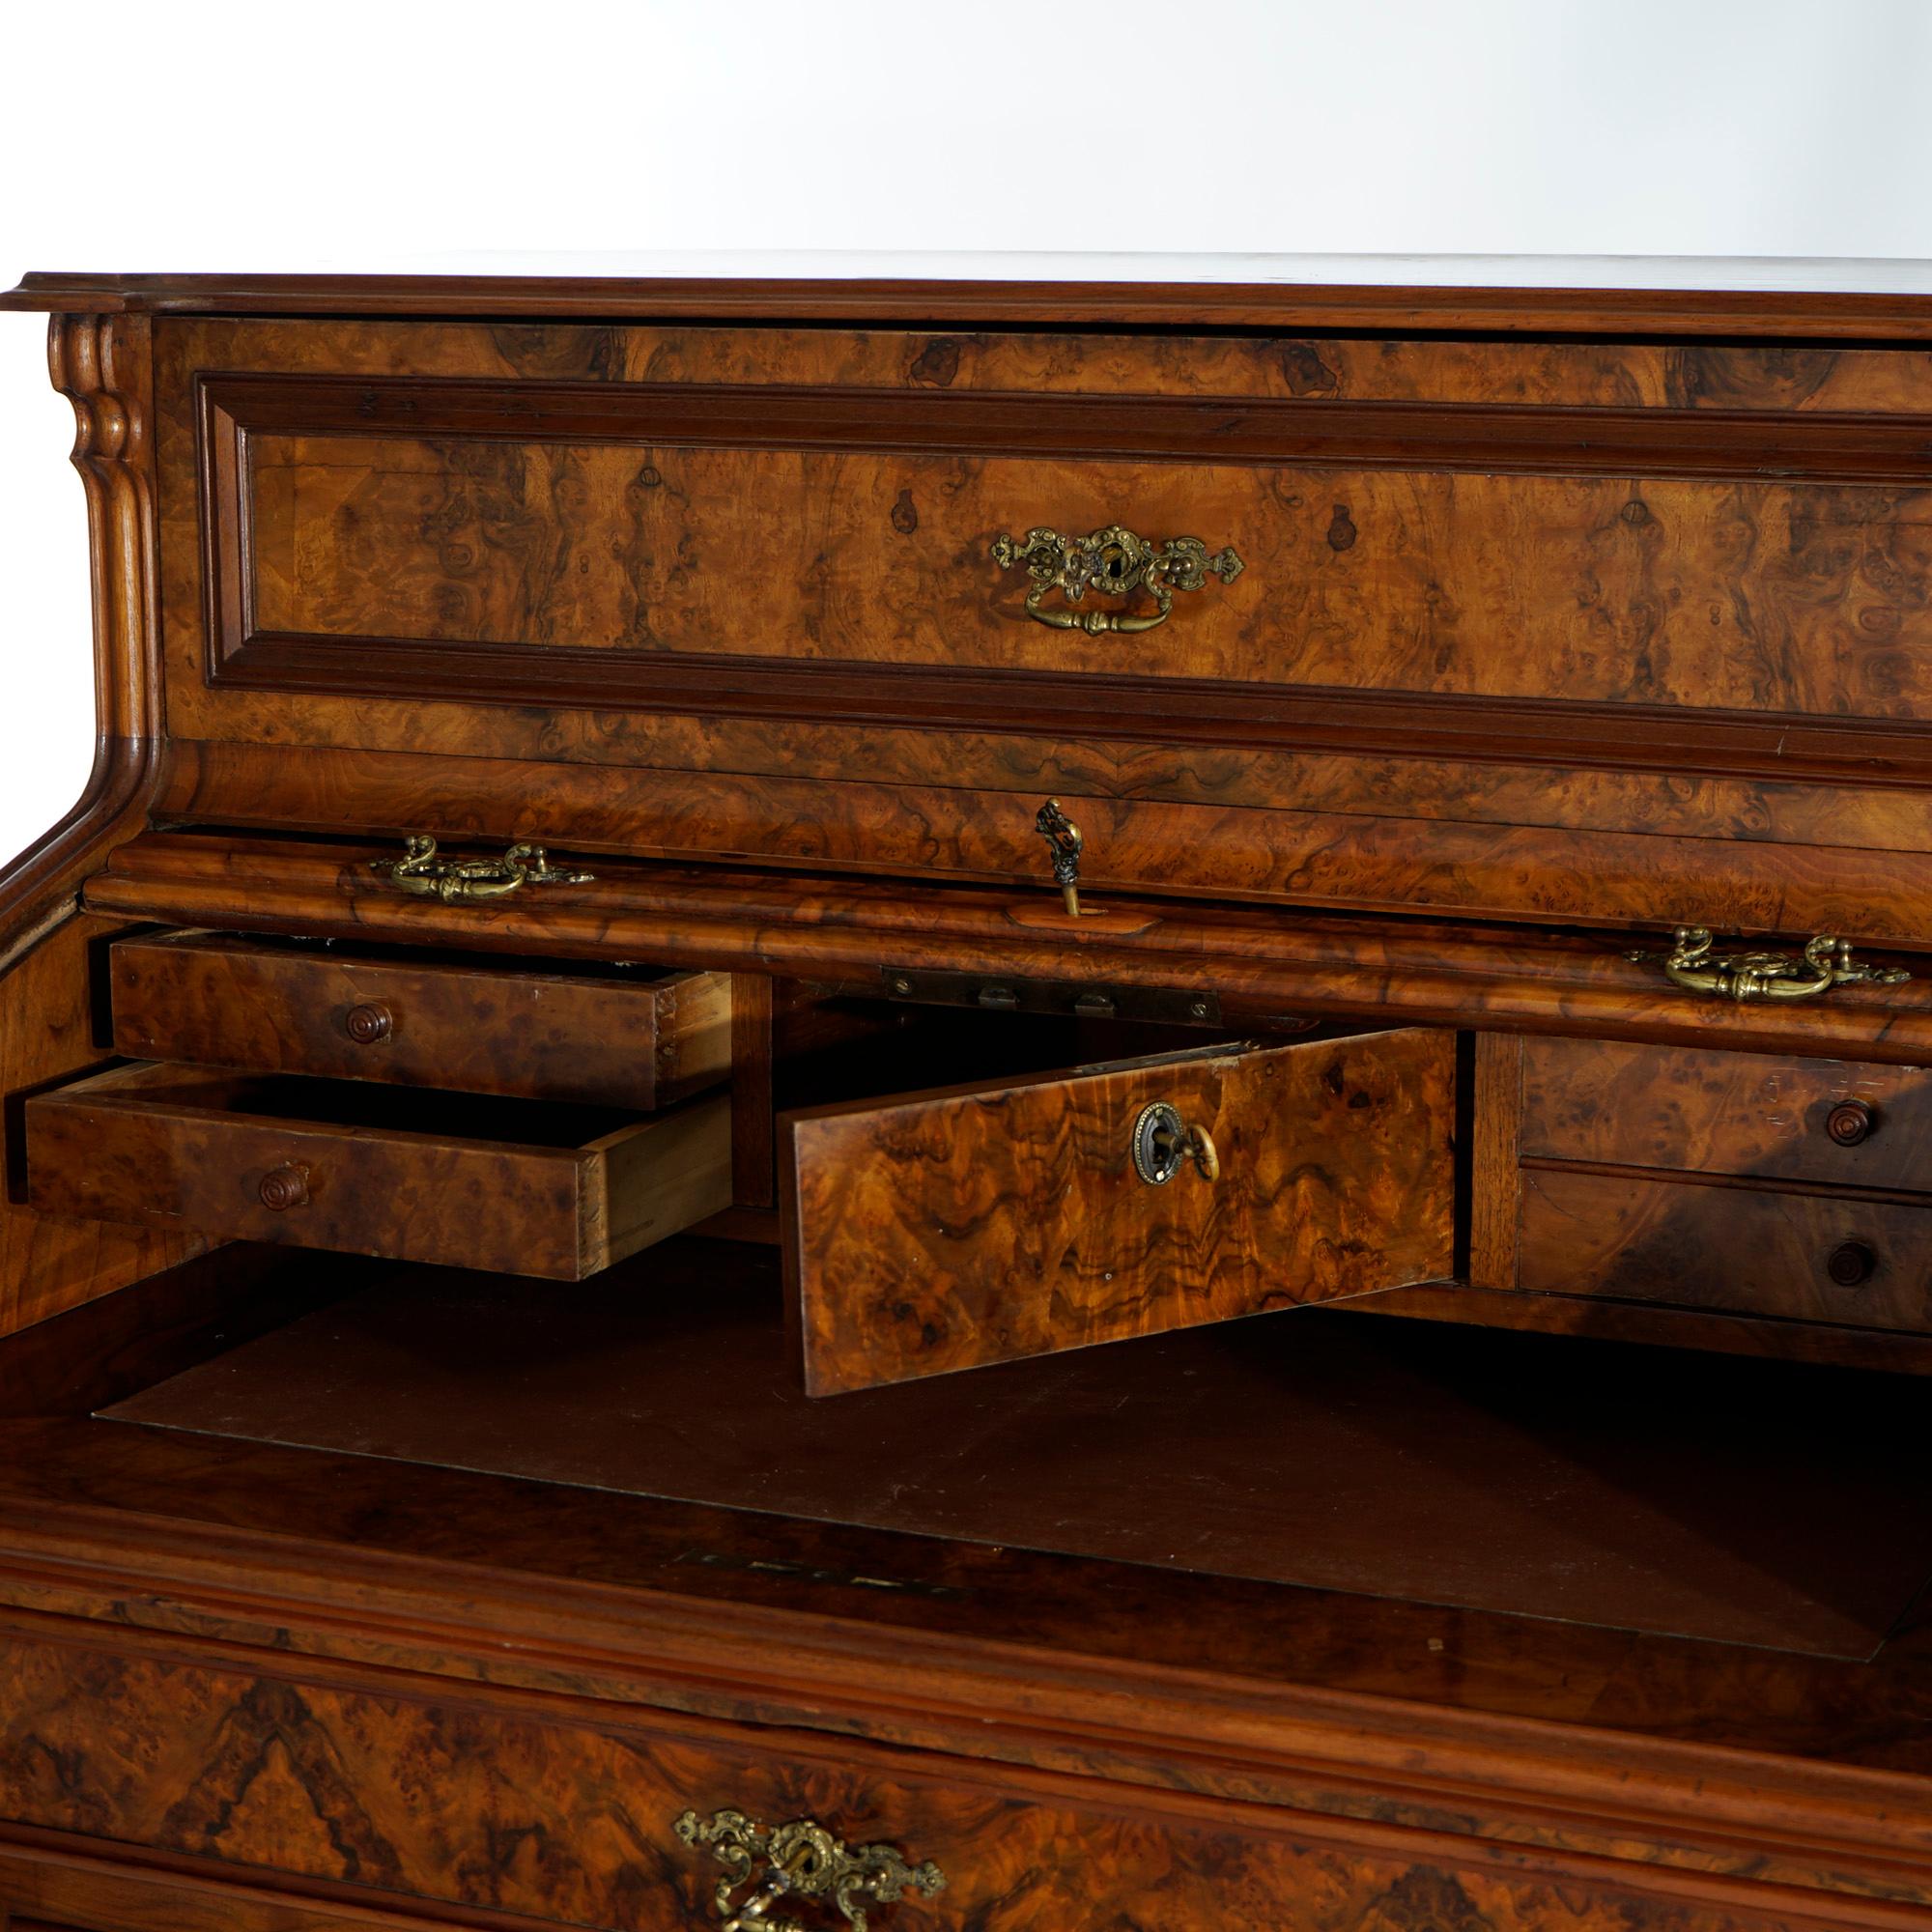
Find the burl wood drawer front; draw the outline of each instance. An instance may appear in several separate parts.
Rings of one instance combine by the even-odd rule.
[[[566,972],[291,944],[212,933],[179,933],[119,941],[110,951],[114,1048],[129,1058],[187,1062],[254,1071],[302,1073],[646,1111],[672,1104],[729,1077],[731,979],[719,973]]]
[[[1452,1270],[1454,1037],[1445,1032],[1404,1031],[1265,1049],[1221,1049],[968,1089],[950,1089],[788,1115],[781,1124],[780,1169],[787,1282],[809,1393],[829,1394],[1439,1278]],[[1136,1157],[1137,1128],[1155,1105],[1212,1140],[1212,1161],[1181,1155],[1164,1180],[1149,1180]]]
[[[1818,1192],[1674,1182],[1632,1175],[1549,1168],[1524,1171],[1520,1203],[1519,1284],[1523,1290],[1597,1293],[1695,1307],[1851,1325],[1922,1331],[1932,1329],[1932,1207]]]
[[[867,1908],[873,1932],[1068,1932],[1128,1926],[1218,1932],[1792,1932],[1918,1923],[1907,1908],[1386,1828],[871,1747],[855,1741],[771,1732],[741,1737],[723,1724],[545,1698],[520,1702],[390,1674],[379,1690],[313,1665],[270,1675],[184,1642],[162,1657],[10,1635],[0,1646],[0,1816],[16,1824],[203,1861],[287,1885],[347,1887],[335,1899],[394,1909],[416,1897],[443,1908],[632,1932],[716,1932],[715,1886],[727,1874],[707,1850],[679,1842],[675,1820],[733,1808],[767,1826],[814,1819],[851,1847],[879,1843],[939,1868],[943,1889]],[[775,1913],[842,1928],[828,1900],[783,1897]],[[249,1923],[182,1916],[169,1928]]]
[[[518,679],[540,700],[542,658],[558,650],[610,652],[606,670],[728,654],[752,682],[771,659],[1141,678],[1821,716],[1932,715],[1931,619],[1896,579],[1886,533],[1922,520],[1921,428],[1917,419],[1652,408],[1574,410],[1515,389],[1484,403],[1352,403],[1340,398],[1149,394],[1156,371],[1116,351],[1112,393],[1006,393],[902,386],[506,379],[488,349],[465,382],[215,370],[200,377],[195,396],[212,526],[216,663],[257,642],[340,639],[374,654],[432,645],[480,677]],[[1180,591],[1154,645],[1106,621],[1158,615],[1151,596],[1109,597],[1106,569],[1045,597],[1043,611],[1096,621],[1048,628],[1023,608],[1035,580],[995,560],[995,539],[1044,527],[1075,540],[1112,526],[1156,546],[1190,536],[1245,566],[1235,582]],[[298,354],[302,330],[262,326],[251,347]],[[388,361],[428,353],[392,328]]]
[[[568,1280],[581,1279],[730,1205],[730,1099],[722,1094],[638,1122],[597,1110],[292,1078],[249,1078],[165,1065],[133,1064],[27,1100],[25,1111],[29,1199],[42,1211],[101,1221],[185,1228],[211,1235]]]
[[[1608,1042],[1529,1038],[1522,1043],[1521,1154],[1730,1175],[1932,1192],[1932,1070]]]

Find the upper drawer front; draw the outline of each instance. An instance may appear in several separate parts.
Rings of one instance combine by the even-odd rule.
[[[545,839],[556,846],[1039,881],[1034,811],[1055,794],[1086,831],[1090,884],[1547,920],[1932,938],[1932,377],[1918,353],[1708,345],[1208,340],[700,328],[163,321],[156,338],[170,768],[162,810],[194,821]],[[1068,563],[1078,600],[1001,554],[1040,529],[1076,541],[1117,526],[1170,558],[1153,589],[1097,582],[1132,546]],[[1172,561],[1187,537],[1221,573]]]
[[[1525,1040],[1520,1150],[1524,1156],[1932,1192],[1932,1070],[1567,1039]]]
[[[537,701],[575,679],[586,698],[661,698],[667,669],[739,687],[796,664],[1029,673],[1066,702],[1065,679],[1131,677],[1184,692],[1198,683],[1888,720],[1932,716],[1932,500],[1922,421],[1829,414],[1268,398],[961,393],[865,386],[321,378],[293,373],[206,375],[196,388],[211,520],[215,660],[351,643],[345,674],[473,676],[479,690]],[[1115,526],[1153,545],[1201,538],[1216,569],[1176,563],[1173,612],[1149,636],[1160,593],[1110,594],[1138,579],[1131,546],[1077,565],[1082,581],[1025,605],[1038,579],[995,548],[1041,527],[1077,540]],[[994,716],[1040,701],[985,691],[973,698]],[[1175,696],[1141,691],[1131,701],[1152,723]]]
[[[395,1083],[643,1111],[669,1105],[729,1077],[731,983],[728,975],[500,965],[482,958],[440,960],[198,932],[122,939],[110,951],[115,1050],[127,1057]]]

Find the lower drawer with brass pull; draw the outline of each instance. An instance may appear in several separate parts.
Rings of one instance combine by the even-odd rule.
[[[1266,1047],[1224,1046],[793,1110],[780,1123],[780,1191],[788,1291],[809,1393],[829,1394],[1446,1277],[1453,1268],[1455,1049],[1450,1034],[1406,1029]]]
[[[169,1861],[192,1876],[195,1909],[106,1917],[97,1884],[73,1923],[233,1932],[337,1926],[395,1927],[405,1900],[431,1906],[423,1926],[624,1927],[634,1932],[1074,1932],[1136,1926],[1178,1932],[1818,1932],[1911,1923],[1911,1908],[1653,1862],[1609,1860],[1117,1780],[788,1728],[771,1719],[741,1724],[570,1693],[505,1690],[485,1675],[453,1695],[449,1680],[144,1632],[138,1624],[80,1642],[45,1629],[13,1634],[0,1649],[0,1806],[12,1831],[87,1834],[126,1862],[126,1846],[148,1848],[135,1871],[170,1884]],[[308,1823],[328,1803],[342,1807],[336,1832]]]
[[[1518,1286],[1530,1291],[1602,1294],[1671,1305],[1856,1326],[1922,1331],[1932,1328],[1932,1203],[1920,1205],[1830,1192],[1675,1181],[1639,1174],[1532,1166],[1521,1177]]]
[[[114,1047],[130,1058],[396,1083],[649,1111],[677,1101],[729,1077],[731,980],[727,974],[508,961],[397,948],[361,948],[206,932],[181,932],[122,939],[110,951]]]
[[[133,1063],[30,1098],[24,1106],[29,1200],[43,1213],[193,1230],[219,1238],[267,1241],[565,1280],[580,1279],[728,1207],[731,1196],[730,1100],[722,1093],[642,1120],[604,1110],[291,1077],[231,1075],[180,1065]]]

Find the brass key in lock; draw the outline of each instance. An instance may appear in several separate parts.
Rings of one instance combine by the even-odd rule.
[[[1211,1183],[1220,1178],[1220,1162],[1214,1141],[1206,1128],[1186,1122],[1179,1110],[1167,1101],[1153,1101],[1144,1108],[1137,1119],[1130,1138],[1134,1168],[1143,1181],[1158,1186],[1171,1180],[1185,1162],[1191,1160],[1202,1178]]]

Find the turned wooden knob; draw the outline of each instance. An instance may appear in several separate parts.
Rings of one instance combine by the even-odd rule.
[[[295,1163],[285,1163],[265,1174],[259,1184],[258,1193],[263,1206],[274,1211],[283,1211],[305,1204],[310,1201],[307,1169]]]
[[[1861,1240],[1852,1239],[1842,1243],[1831,1253],[1826,1264],[1828,1275],[1834,1284],[1848,1288],[1858,1287],[1870,1279],[1877,1266],[1877,1258],[1873,1249]]]
[[[345,1031],[352,1041],[360,1044],[373,1044],[387,1038],[393,1031],[393,1015],[386,1007],[376,1003],[356,1005],[346,1013],[343,1024]]]
[[[1863,1100],[1848,1099],[1835,1104],[1828,1114],[1825,1124],[1827,1134],[1833,1143],[1842,1147],[1854,1147],[1865,1141],[1873,1131],[1876,1123],[1872,1108]]]

